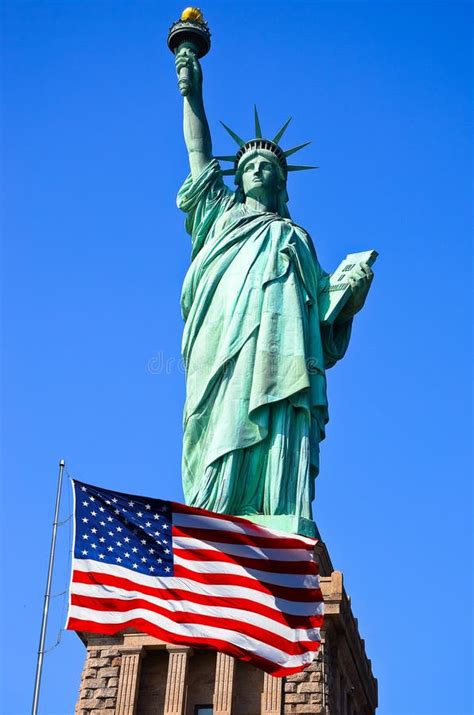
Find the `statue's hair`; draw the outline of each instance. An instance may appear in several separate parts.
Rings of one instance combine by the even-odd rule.
[[[287,178],[277,157],[270,151],[263,149],[258,149],[254,151],[244,154],[239,162],[235,176],[235,182],[237,189],[235,193],[236,201],[240,203],[245,203],[245,195],[242,183],[242,176],[245,166],[251,158],[257,155],[262,156],[272,162],[272,165],[276,167],[279,180],[281,184],[277,199],[277,213],[283,218],[290,218],[287,203],[289,199],[286,186],[287,182]]]

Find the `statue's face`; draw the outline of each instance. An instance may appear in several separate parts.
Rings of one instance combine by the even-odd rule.
[[[243,168],[242,175],[242,188],[246,197],[256,197],[261,196],[263,192],[269,195],[275,195],[280,189],[280,179],[278,169],[274,162],[267,157],[257,152],[247,160]]]

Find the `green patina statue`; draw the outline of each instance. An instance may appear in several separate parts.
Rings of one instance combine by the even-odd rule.
[[[321,296],[328,291],[329,276],[320,267],[311,239],[305,230],[291,220],[287,206],[287,175],[290,168],[285,158],[302,146],[286,152],[278,146],[286,124],[272,141],[263,139],[258,116],[255,111],[255,138],[247,143],[228,129],[239,146],[233,169],[223,172],[212,152],[211,138],[203,103],[201,67],[195,51],[185,43],[175,50],[178,75],[187,79],[184,94],[184,134],[191,172],[178,193],[178,205],[186,214],[186,228],[192,239],[192,261],[182,289],[182,310],[185,321],[183,341],[187,394],[184,419],[183,482],[186,503],[218,512],[245,516],[270,527],[312,536],[316,533],[311,514],[315,480],[319,470],[319,442],[324,438],[328,412],[326,392],[326,370],[343,357],[349,342],[353,315],[362,308],[374,274],[365,262],[350,275],[351,296],[333,323],[321,323]],[[224,184],[223,173],[235,173],[236,192]]]

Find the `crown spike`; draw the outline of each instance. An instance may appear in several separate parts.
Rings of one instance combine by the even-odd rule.
[[[296,146],[285,151],[284,152],[285,157],[287,157],[306,147],[307,146],[313,142],[309,141],[302,144]]]
[[[235,175],[236,173],[236,172],[235,168],[230,168],[232,169],[221,170],[221,174],[224,175]]]
[[[241,138],[226,125],[221,121],[220,122],[224,128],[239,146],[240,147],[241,147],[246,143]]]
[[[280,130],[279,130],[275,136],[272,141],[276,144],[279,142],[286,130],[288,126],[291,121],[292,117],[290,117]]]
[[[314,169],[318,169],[321,168],[317,166],[313,166],[293,165],[288,165],[287,170],[289,171],[287,172],[293,171],[297,171]]]
[[[254,105],[254,112],[255,132],[255,137],[261,139],[262,137],[262,132],[260,122],[256,105]]]
[[[218,160],[226,161],[234,163],[236,159],[236,155],[224,155],[220,156],[215,156],[214,158]]]

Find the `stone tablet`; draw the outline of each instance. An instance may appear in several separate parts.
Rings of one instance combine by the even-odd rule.
[[[322,295],[320,298],[321,323],[332,324],[339,314],[347,302],[352,293],[349,280],[354,271],[358,269],[362,264],[373,265],[378,255],[377,251],[373,250],[348,254],[338,267],[330,277],[328,289]]]

